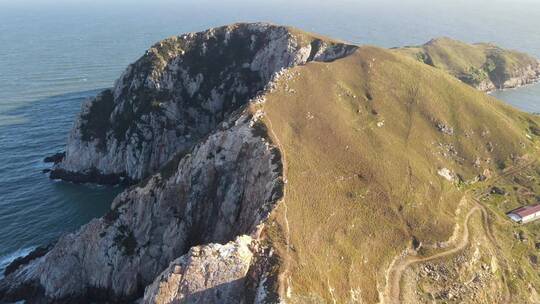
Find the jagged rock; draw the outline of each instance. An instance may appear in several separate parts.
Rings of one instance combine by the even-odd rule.
[[[68,139],[65,158],[53,168],[51,177],[78,182],[108,183],[121,181],[121,176],[131,180],[141,180],[159,169],[179,152],[189,151],[199,140],[208,134],[231,113],[248,103],[258,92],[271,85],[272,77],[286,68],[312,61],[330,61],[350,53],[357,47],[331,41],[327,41],[292,30],[286,27],[260,23],[250,24],[237,24],[211,29],[203,32],[186,34],[161,41],[148,50],[138,61],[128,67],[112,89],[105,90],[95,98],[85,102]]]
[[[451,182],[454,181],[455,177],[455,175],[450,169],[446,168],[442,168],[437,171],[438,175],[439,175],[447,180]]]
[[[476,157],[473,163],[473,165],[475,168],[479,168],[481,165],[481,161],[480,157]]]
[[[115,199],[109,213],[102,218],[93,220],[78,231],[64,236],[43,256],[27,261],[5,277],[0,283],[0,301],[24,299],[46,302],[92,300],[122,301],[135,299],[141,296],[145,287],[175,259],[184,254],[193,246],[214,242],[225,243],[234,239],[239,235],[254,233],[283,194],[282,170],[280,152],[264,139],[265,133],[257,117],[245,112],[228,120],[206,139],[194,147],[191,152],[170,162],[161,172],[151,177],[143,183],[124,192]]]
[[[52,163],[56,164],[61,162],[64,158],[65,156],[65,152],[60,152],[62,153],[57,153],[55,154],[44,158],[44,162],[47,163]]]
[[[486,147],[487,151],[489,152],[493,152],[494,148],[493,143],[491,142],[487,142]]]
[[[524,68],[518,69],[514,71],[511,75],[504,79],[500,82],[496,84],[496,89],[502,89],[515,88],[534,83],[540,81],[540,61],[536,61],[538,63],[529,65]]]
[[[52,179],[60,179],[68,181],[75,183],[86,183],[90,182],[105,185],[115,185],[119,184],[128,185],[134,184],[136,182],[122,174],[104,174],[94,168],[92,168],[81,173],[77,172],[68,171],[60,168],[48,169],[50,173],[49,177]]]
[[[245,295],[246,276],[250,267],[253,255],[250,247],[252,240],[249,236],[242,236],[224,245],[212,244],[191,248],[187,254],[173,261],[165,271],[159,275],[153,283],[146,288],[143,304],[191,303],[241,303]]]
[[[523,242],[527,242],[528,241],[528,237],[527,236],[523,231],[515,231],[513,234],[515,238],[519,241]]]
[[[52,247],[52,245],[49,245],[45,246],[40,246],[31,251],[28,255],[21,257],[16,258],[16,259],[7,266],[4,272],[4,275],[8,275],[12,273],[18,269],[19,268],[27,264],[31,261],[37,258],[44,256]]]
[[[454,134],[454,130],[453,127],[449,126],[446,124],[442,122],[438,122],[437,125],[438,130],[443,133],[448,135],[452,135]]]

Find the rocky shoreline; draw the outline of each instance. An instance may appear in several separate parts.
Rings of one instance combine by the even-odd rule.
[[[282,303],[283,289],[278,278],[280,269],[276,246],[264,239],[265,225],[284,197],[287,183],[281,147],[270,134],[261,105],[289,68],[309,68],[301,66],[313,61],[328,62],[341,58],[358,60],[355,72],[365,68],[365,78],[376,77],[368,74],[376,61],[374,57],[349,57],[358,47],[271,24],[255,23],[232,25],[170,38],[156,44],[125,71],[113,87],[84,103],[69,136],[66,151],[47,158],[53,165],[49,178],[79,183],[134,184],[115,198],[107,214],[60,238],[54,245],[38,249],[9,265],[0,284],[0,302],[25,300],[29,303],[253,303]],[[435,124],[438,134],[453,138],[461,130],[441,122]],[[359,90],[354,90],[351,86],[338,88],[356,104]],[[362,100],[371,107],[376,103],[370,91],[366,88]],[[517,85],[531,80],[527,72],[507,84]],[[346,114],[365,112],[378,117],[380,109],[354,109]],[[295,248],[289,244],[288,219],[285,211],[287,250],[295,254]],[[347,192],[348,206],[352,207],[356,193]],[[391,124],[387,119],[387,124],[377,124],[378,131],[389,129]],[[403,66],[410,68],[426,68],[412,61]],[[299,116],[314,119],[312,113],[304,111]],[[362,175],[356,172],[350,179],[365,180]],[[450,170],[444,167],[439,175],[446,178]],[[465,92],[486,96],[465,86]],[[392,54],[384,53],[384,60],[395,60]],[[287,125],[292,133],[299,126]],[[463,86],[451,78],[451,85]],[[317,214],[316,220],[331,213]],[[337,144],[325,148],[333,152]],[[294,94],[287,86],[286,92]]]
[[[78,184],[83,183],[90,183],[102,185],[119,185],[128,186],[136,184],[138,181],[126,177],[125,173],[115,174],[104,174],[95,168],[91,168],[82,172],[78,172],[68,171],[58,167],[58,166],[64,159],[67,153],[63,152],[59,152],[44,158],[44,163],[53,163],[53,167],[50,169],[44,169],[43,173],[49,173],[49,178],[55,180],[61,180]]]
[[[540,60],[536,67],[530,66],[525,69],[521,69],[516,72],[517,76],[512,76],[507,79],[501,84],[497,85],[493,82],[489,80],[483,82],[479,84],[476,88],[487,93],[490,93],[499,90],[515,89],[540,82]]]
[[[55,163],[49,177],[79,183],[88,182],[106,184],[141,181],[118,196],[114,201],[108,214],[85,225],[79,231],[63,236],[51,249],[23,259],[11,265],[0,285],[0,299],[4,301],[26,300],[32,303],[130,302],[138,299],[145,303],[175,303],[179,301],[235,303],[245,301],[256,303],[279,303],[279,297],[272,249],[261,243],[259,237],[263,223],[285,193],[280,150],[273,145],[260,118],[263,114],[252,110],[250,106],[264,100],[264,92],[272,89],[273,81],[287,68],[315,60],[330,61],[350,54],[357,47],[294,32],[285,27],[258,23],[238,24],[180,36],[158,43],[124,73],[113,89],[104,91],[94,99],[86,102],[69,137],[66,152],[47,159]],[[220,54],[223,64],[208,70],[216,61],[215,54]],[[228,79],[214,78],[223,73],[230,75]],[[133,113],[132,109],[143,109],[150,102],[152,107]],[[207,66],[194,66],[208,58]]]
[[[255,23],[251,24],[239,24],[211,29],[203,32],[186,34],[161,41],[148,50],[145,55],[129,66],[112,88],[102,92],[95,98],[85,102],[68,139],[64,158],[52,167],[52,177],[78,182],[83,181],[108,183],[119,180],[122,176],[132,181],[140,181],[156,172],[176,155],[190,150],[194,145],[213,131],[223,120],[241,108],[266,88],[274,75],[284,69],[311,61],[329,61],[345,56],[355,50],[356,46],[296,33],[286,27]]]
[[[25,299],[31,302],[60,302],[75,303],[112,301],[117,302],[133,301],[144,295],[146,286],[157,280],[152,290],[161,290],[158,275],[175,259],[188,253],[193,257],[184,259],[183,266],[194,261],[193,247],[214,243],[225,244],[243,235],[242,255],[249,254],[247,244],[256,246],[260,225],[283,196],[282,168],[279,151],[265,139],[265,134],[258,129],[258,116],[246,112],[230,119],[204,141],[194,147],[191,153],[171,165],[171,171],[162,171],[140,184],[125,191],[115,199],[108,214],[85,225],[77,232],[63,236],[51,249],[18,261],[10,266],[5,278],[0,283],[0,299],[7,301]],[[252,264],[252,258],[235,260],[235,255],[226,249],[220,251],[235,275],[244,278]],[[222,268],[200,272],[196,266],[182,275],[213,278],[221,274],[226,278]],[[246,282],[230,286],[227,290],[239,296],[244,294]],[[208,288],[215,284],[219,295],[220,281],[205,280]],[[266,282],[250,282],[251,288],[260,289]],[[211,251],[222,245],[208,245]],[[180,297],[194,296],[190,291]],[[200,263],[213,262],[203,258]]]
[[[59,168],[52,168],[49,173],[49,178],[55,180],[61,180],[69,182],[78,183],[91,183],[103,185],[120,185],[127,186],[136,184],[137,182],[125,176],[125,174],[104,174],[100,173],[97,169],[91,169],[85,172],[73,172],[69,171]]]

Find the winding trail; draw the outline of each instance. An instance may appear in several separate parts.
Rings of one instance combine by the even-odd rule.
[[[482,225],[486,236],[495,250],[498,262],[502,264],[502,269],[503,303],[511,303],[511,295],[508,288],[505,272],[508,268],[508,263],[502,252],[501,248],[497,242],[488,220],[488,211],[484,205],[478,199],[482,197],[490,190],[488,190],[475,197],[470,198],[474,202],[474,206],[469,210],[463,222],[461,236],[457,242],[449,249],[433,255],[425,257],[410,255],[406,253],[401,257],[393,261],[387,273],[387,283],[383,293],[382,304],[401,304],[401,281],[404,273],[408,267],[414,264],[431,261],[458,253],[467,247],[469,243],[469,222],[472,215],[476,212],[480,212],[482,219]],[[534,164],[535,160],[529,160],[522,165],[508,168],[505,172],[495,177],[490,179],[490,183],[483,186],[488,189],[492,184],[501,179],[514,174]],[[467,199],[468,193],[466,192],[462,199]],[[458,225],[455,229],[461,229]]]
[[[388,273],[388,279],[387,286],[383,303],[390,304],[397,304],[401,303],[400,298],[401,290],[400,285],[403,274],[409,266],[418,263],[426,262],[451,255],[457,253],[466,248],[469,243],[469,230],[468,226],[470,218],[475,212],[479,212],[481,208],[475,205],[467,214],[463,226],[462,238],[451,248],[445,251],[426,257],[421,257],[408,255],[403,258],[398,260],[392,264],[391,268]]]
[[[487,209],[475,198],[473,198],[475,203],[481,210],[482,214],[483,224],[484,230],[488,239],[492,244],[493,247],[495,248],[497,261],[503,264],[501,274],[502,283],[504,291],[504,299],[502,303],[511,303],[511,295],[508,286],[505,271],[509,269],[508,263],[506,259],[502,253],[502,250],[499,245],[493,233],[490,225],[488,219],[489,218]]]

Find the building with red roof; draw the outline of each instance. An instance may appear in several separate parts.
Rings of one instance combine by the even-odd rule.
[[[520,223],[525,223],[533,221],[540,218],[540,204],[536,204],[534,205],[526,206],[518,208],[509,212],[507,215],[514,221]]]

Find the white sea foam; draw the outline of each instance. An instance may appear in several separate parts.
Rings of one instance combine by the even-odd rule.
[[[4,277],[4,271],[7,266],[12,262],[19,257],[22,257],[28,255],[31,251],[35,249],[35,247],[26,247],[28,248],[23,248],[15,251],[13,252],[0,257],[0,278]]]

